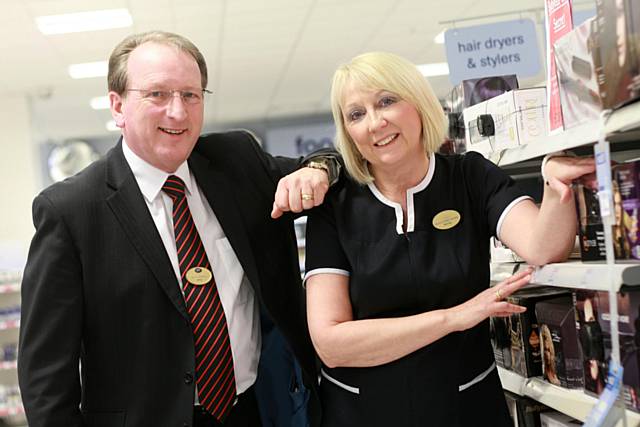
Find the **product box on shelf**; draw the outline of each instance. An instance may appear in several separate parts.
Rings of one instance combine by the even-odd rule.
[[[536,303],[570,293],[566,289],[550,287],[529,287],[520,290],[507,298],[509,302],[526,307],[526,312],[510,315],[508,320],[511,349],[511,370],[525,377],[542,376],[542,363],[539,330],[535,309]]]
[[[503,76],[492,76],[480,78],[464,80],[452,89],[445,99],[445,106],[448,111],[449,126],[448,135],[449,139],[453,141],[454,148],[454,152],[463,154],[466,150],[465,129],[465,125],[462,114],[464,109],[481,102],[501,94],[507,91],[519,88],[516,75],[505,75]]]
[[[508,391],[505,391],[505,397],[509,411],[515,427],[540,427],[541,425],[540,419],[541,413],[551,410],[543,404],[529,398],[517,395]]]
[[[606,259],[606,249],[604,231],[600,210],[597,187],[595,182],[574,182],[574,194],[578,219],[578,231],[580,240],[581,260],[586,261],[598,261]],[[627,236],[624,211],[622,207],[622,202],[618,182],[612,179],[615,219],[612,230],[615,258],[621,260],[630,258],[630,246],[627,241]]]
[[[508,318],[504,317],[490,317],[490,333],[492,345],[494,353],[494,357],[497,365],[507,369],[511,369],[511,350],[510,327]]]
[[[605,109],[616,108],[639,97],[640,92],[640,4],[637,0],[596,0],[596,23],[594,30],[592,53],[595,70],[599,87],[600,96]]]
[[[605,376],[607,371],[607,367],[604,355],[604,345],[602,329],[598,320],[599,292],[591,290],[582,290],[578,289],[573,294],[575,313],[575,326],[579,341],[581,351],[584,388],[586,392],[599,397],[605,386]]]
[[[619,317],[618,321],[620,352],[620,358],[623,369],[623,396],[626,407],[640,413],[640,376],[639,363],[640,353],[638,349],[640,342],[640,291],[631,287],[627,288],[623,287],[617,295]],[[598,321],[602,330],[604,347],[604,360],[608,360],[611,356],[612,344],[609,303],[609,293],[604,291],[598,293],[597,303],[598,307]]]
[[[619,222],[621,231],[618,236],[613,236],[618,239],[617,244],[623,246],[632,259],[640,259],[640,229],[639,225],[640,217],[640,160],[635,160],[629,162],[616,165],[613,169],[615,181],[614,190],[614,205],[617,222]]]
[[[521,89],[510,91],[465,109],[463,115],[466,133],[467,150],[480,152],[486,157],[492,152],[497,152],[536,141],[547,135],[547,125],[545,117],[546,88],[535,88]]]
[[[582,426],[583,423],[565,414],[555,411],[548,411],[550,412],[541,413],[540,416],[541,427],[569,427]]]
[[[541,343],[543,375],[548,382],[568,388],[583,388],[583,377],[582,360],[575,325],[575,315],[572,295],[568,294],[561,297],[551,299],[537,303],[535,309]]]
[[[599,89],[591,54],[592,30],[596,23],[594,18],[586,21],[558,40],[555,44],[554,50],[559,87],[564,128],[567,129],[587,121],[598,119],[602,110],[602,104],[599,94]]]

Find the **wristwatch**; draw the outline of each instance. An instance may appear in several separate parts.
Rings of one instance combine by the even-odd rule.
[[[303,166],[311,168],[324,170],[327,174],[329,183],[330,186],[336,183],[339,177],[340,167],[339,163],[334,159],[331,160],[324,157],[318,157],[309,161]]]

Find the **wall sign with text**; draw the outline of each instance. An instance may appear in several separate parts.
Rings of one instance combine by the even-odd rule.
[[[450,73],[450,80],[455,85],[463,80],[467,79],[498,75],[515,74],[520,77],[533,76],[537,75],[540,70],[539,52],[535,24],[531,19],[520,19],[516,20],[476,26],[450,29],[445,32],[445,44]]]

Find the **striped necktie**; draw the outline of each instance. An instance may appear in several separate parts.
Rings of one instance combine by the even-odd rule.
[[[199,403],[218,420],[224,421],[233,406],[236,395],[236,387],[232,355],[226,319],[208,258],[192,217],[186,198],[184,181],[173,175],[168,177],[163,187],[163,191],[170,196],[173,202],[173,223],[182,284],[187,309],[191,321],[195,345],[196,380]]]

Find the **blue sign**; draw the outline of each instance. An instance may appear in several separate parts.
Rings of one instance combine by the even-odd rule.
[[[304,156],[315,150],[322,148],[333,148],[333,141],[335,133],[335,127],[332,122],[297,126],[286,126],[271,128],[266,131],[266,150],[273,155],[277,155],[293,157]]]
[[[498,75],[515,74],[520,77],[537,75],[540,71],[540,57],[535,26],[531,19],[521,19],[492,24],[450,29],[445,32],[445,44],[450,74],[450,80],[455,85],[463,80],[467,79]]]

